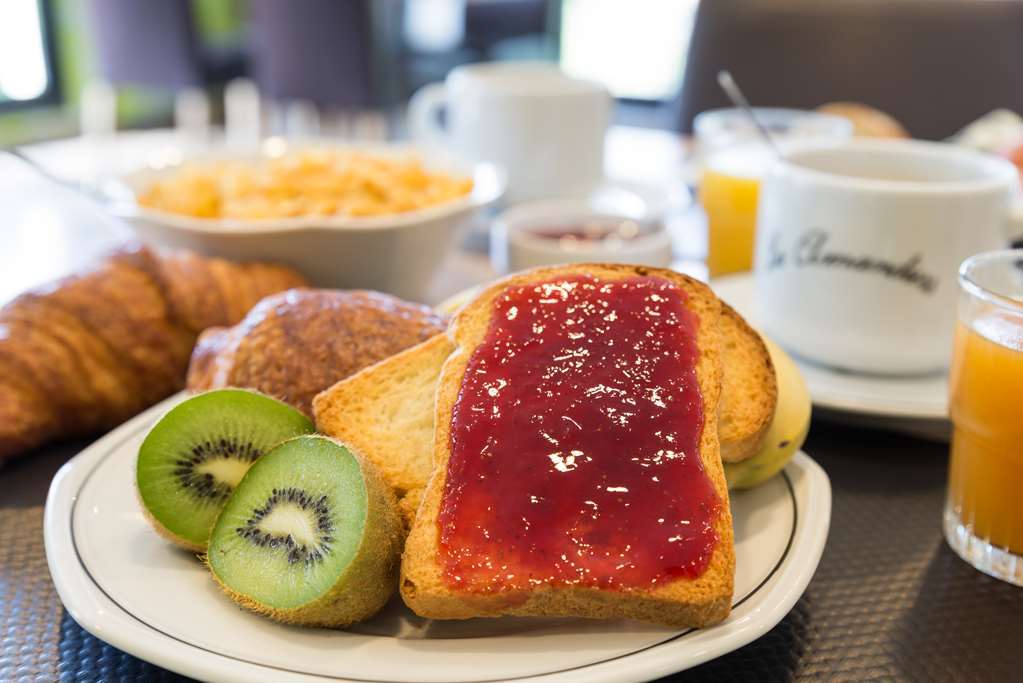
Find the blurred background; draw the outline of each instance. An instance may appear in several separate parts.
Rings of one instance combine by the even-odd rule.
[[[239,100],[253,83],[261,96],[263,132],[403,136],[403,109],[410,95],[425,84],[441,80],[456,65],[482,61],[540,60],[557,63],[570,75],[602,82],[616,98],[615,122],[689,133],[696,113],[727,104],[713,79],[718,68],[730,68],[756,105],[810,108],[834,100],[862,102],[890,114],[916,138],[944,139],[995,108],[1022,111],[1023,13],[1019,0],[863,0],[853,3],[806,0],[720,0],[700,6],[698,0],[408,0],[148,0],[6,0],[0,4],[0,145],[18,144],[118,127],[122,129],[223,123],[227,84],[240,83]]]
[[[640,126],[675,127],[672,114],[682,78],[687,48],[694,24],[696,0],[471,0],[297,0],[281,3],[253,0],[7,0],[0,4],[0,144],[17,144],[76,134],[84,128],[109,126],[108,93],[116,94],[116,123],[119,128],[163,127],[175,123],[175,102],[179,118],[189,119],[189,105],[198,110],[195,93],[208,94],[210,120],[223,121],[223,88],[237,78],[251,79],[268,102],[265,122],[271,132],[288,132],[318,118],[321,132],[340,131],[366,113],[381,114],[386,125],[401,127],[403,104],[419,86],[442,79],[456,65],[487,60],[540,60],[560,63],[570,74],[603,82],[622,103],[618,116]]]
[[[434,142],[474,162],[494,161],[510,171],[501,209],[527,199],[583,197],[598,184],[619,196],[644,190],[644,209],[672,232],[672,257],[707,264],[709,276],[750,270],[760,181],[773,154],[743,114],[733,108],[718,83],[719,71],[729,70],[778,140],[841,140],[856,136],[946,141],[1008,158],[1023,170],[1023,0],[535,0],[3,0],[0,4],[0,149],[18,146],[57,175],[97,185],[131,167],[173,162],[164,152],[189,155],[219,146],[253,149],[268,136],[334,140]],[[447,101],[447,108],[416,107],[416,102],[458,67],[483,62],[537,62],[614,100],[609,121],[591,105],[570,113],[561,100],[534,98],[535,115],[512,107]],[[7,234],[47,250],[56,240],[39,238],[39,213],[57,206],[13,185],[7,195],[17,220]],[[487,249],[490,212],[480,218],[466,243],[480,253]],[[460,118],[469,112],[488,127],[478,140]],[[54,274],[33,265],[32,281]],[[430,121],[446,136],[417,130]],[[521,190],[531,177],[543,192]],[[520,118],[520,128],[508,124],[509,112]]]

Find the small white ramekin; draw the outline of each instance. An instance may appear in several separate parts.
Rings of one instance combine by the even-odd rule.
[[[585,200],[545,200],[516,205],[500,214],[492,226],[490,246],[491,261],[495,269],[502,274],[544,265],[590,262],[618,263],[665,267],[671,263],[672,257],[671,237],[660,219],[642,215],[602,210]],[[645,231],[637,237],[623,240],[567,243],[561,240],[540,236],[531,231],[541,229],[576,226],[588,222],[617,222],[631,220],[644,224]]]

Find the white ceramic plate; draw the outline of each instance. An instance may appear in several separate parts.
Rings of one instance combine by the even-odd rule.
[[[817,566],[827,537],[831,508],[830,484],[822,468],[800,452],[782,474],[756,489],[732,496],[736,543],[735,609],[723,624],[704,630],[678,631],[630,622],[511,618],[442,622],[418,619],[397,600],[375,618],[346,632],[283,626],[235,607],[216,587],[196,558],[169,545],[149,528],[136,502],[132,482],[135,454],[147,429],[180,395],[148,410],[93,444],[62,468],[51,485],[45,513],[45,541],[50,570],[59,594],[72,617],[87,630],[124,651],[164,667],[206,681],[488,681],[507,679],[538,681],[643,681],[687,668],[734,650],[762,635],[783,618],[803,592]]]
[[[902,377],[889,377],[856,374],[829,368],[795,357],[794,359],[802,372],[815,405],[829,410],[899,420],[931,421],[947,419],[948,376]],[[713,279],[711,286],[717,294],[756,326],[758,317],[755,302],[755,285],[752,273]]]

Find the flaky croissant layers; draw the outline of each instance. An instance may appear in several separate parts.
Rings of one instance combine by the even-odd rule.
[[[234,263],[191,253],[131,245],[120,249],[93,268],[24,293],[0,309],[0,461],[14,457],[54,439],[89,435],[112,427],[183,387],[190,356],[199,333],[206,328],[236,324],[263,296],[306,284],[301,275],[287,268],[259,263]]]

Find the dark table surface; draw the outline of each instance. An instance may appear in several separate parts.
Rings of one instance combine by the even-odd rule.
[[[833,512],[830,535],[817,573],[791,613],[765,636],[738,651],[671,678],[678,681],[897,680],[928,681],[1010,681],[1023,679],[1023,590],[982,575],[960,560],[945,544],[939,531],[946,476],[947,446],[880,431],[816,421],[804,449],[826,469],[833,486]],[[42,539],[43,506],[49,481],[60,466],[86,444],[80,443],[44,448],[0,469],[0,665],[0,681],[42,681],[185,680],[124,653],[85,632],[63,610],[49,578]]]
[[[940,529],[947,465],[947,446],[860,426],[850,428],[817,419],[804,449],[826,469],[833,486],[833,509],[830,535],[819,567],[805,594],[786,618],[766,635],[741,650],[671,678],[680,681],[816,680],[1023,681],[1023,590],[980,574],[958,558],[943,541]],[[59,467],[87,444],[83,442],[47,447],[0,468],[0,681],[184,680],[125,654],[85,632],[64,612],[48,574],[42,536],[43,507],[49,482]],[[27,286],[67,272],[124,238],[124,231],[83,201],[50,187],[10,160],[0,160],[0,194],[3,198],[4,221],[0,223],[0,303]],[[70,144],[52,148],[52,162],[94,161],[87,148],[76,156],[70,154],[81,145]],[[642,149],[630,143],[626,160],[644,160]],[[119,155],[129,160],[130,153],[117,147]],[[654,152],[666,146],[653,139]]]

